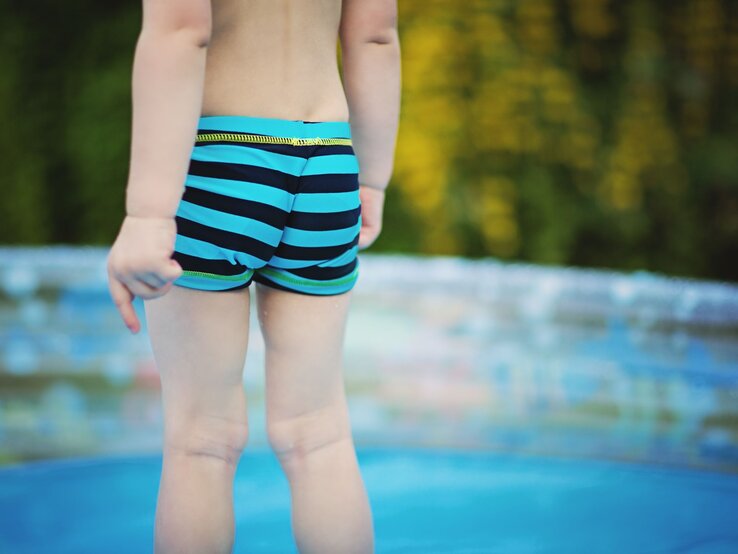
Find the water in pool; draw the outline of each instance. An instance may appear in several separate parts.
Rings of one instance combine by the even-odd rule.
[[[359,458],[375,516],[376,546],[377,553],[483,553],[518,554],[541,553],[684,553],[729,554],[737,552],[738,477],[693,470],[664,469],[647,465],[508,454],[396,448],[392,449],[359,449]],[[121,456],[28,464],[0,471],[0,551],[18,554],[142,553],[151,551],[156,490],[162,458]],[[290,530],[288,485],[270,451],[246,451],[236,474],[235,493],[236,538],[234,553],[273,554],[297,552]]]

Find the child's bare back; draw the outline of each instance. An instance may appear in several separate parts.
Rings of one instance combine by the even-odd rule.
[[[317,121],[348,121],[349,112],[338,69],[336,39],[341,19],[342,0],[318,0],[304,1],[284,0],[215,0],[212,4],[212,32],[208,49],[202,114],[207,115],[248,115]]]

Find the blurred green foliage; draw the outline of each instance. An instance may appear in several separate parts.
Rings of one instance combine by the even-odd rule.
[[[479,0],[466,2],[399,0],[403,79],[402,113],[394,176],[388,190],[384,231],[371,250],[485,256],[547,264],[650,270],[679,275],[738,281],[738,3],[728,0]],[[116,0],[63,3],[41,0],[31,3],[5,2],[0,13],[1,53],[0,110],[6,131],[1,134],[4,200],[0,205],[0,241],[7,244],[68,243],[112,244],[122,218],[130,136],[130,71],[140,20],[140,5]]]

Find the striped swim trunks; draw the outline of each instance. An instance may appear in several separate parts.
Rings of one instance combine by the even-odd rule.
[[[180,286],[212,291],[224,291],[248,287],[254,281],[278,289],[311,295],[334,295],[349,291],[358,279],[358,244],[361,216],[358,176],[359,164],[352,145],[349,121],[324,121],[316,122],[247,116],[200,116],[183,194],[175,217],[177,233],[173,257],[181,266],[184,273],[172,283]]]

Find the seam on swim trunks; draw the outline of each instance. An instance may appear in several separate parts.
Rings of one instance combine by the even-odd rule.
[[[289,144],[295,146],[324,145],[352,145],[352,139],[348,138],[328,138],[316,137],[312,138],[282,137],[241,133],[204,133],[196,135],[196,142],[217,142],[221,141],[232,142],[247,142],[277,144]]]
[[[333,286],[348,283],[355,279],[358,269],[358,265],[349,275],[336,279],[328,281],[317,281],[319,282],[292,276],[286,276],[280,273],[278,273],[268,268],[261,269],[261,273],[275,277],[275,281],[281,279],[285,281],[300,284],[305,284],[319,286]]]
[[[235,281],[243,279],[244,277],[248,277],[252,274],[254,270],[249,270],[244,273],[240,275],[221,275],[217,274],[198,271],[187,270],[183,270],[182,275],[206,277],[211,278],[231,281]]]

